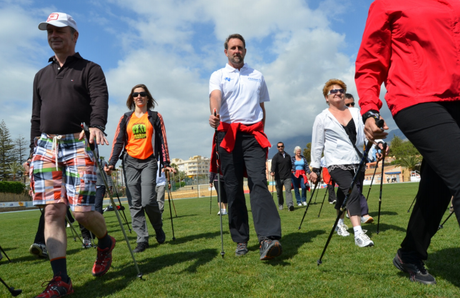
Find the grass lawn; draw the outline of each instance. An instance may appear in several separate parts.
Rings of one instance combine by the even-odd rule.
[[[311,205],[300,231],[299,226],[306,207],[296,208],[295,212],[288,212],[286,208],[280,211],[283,234],[282,241],[283,255],[271,261],[260,261],[257,239],[250,218],[251,236],[248,255],[241,257],[234,257],[236,245],[229,237],[227,217],[224,217],[224,258],[221,257],[220,226],[217,205],[213,196],[212,214],[210,214],[210,198],[174,200],[178,217],[173,217],[176,241],[172,241],[172,235],[168,201],[165,205],[164,226],[167,239],[165,244],[158,245],[153,235],[150,240],[150,247],[144,252],[135,255],[143,276],[142,280],[136,278],[137,273],[114,212],[105,212],[105,216],[109,231],[117,240],[112,267],[104,277],[96,278],[91,275],[91,270],[96,254],[95,249],[82,249],[79,241],[75,242],[68,228],[68,270],[72,280],[75,293],[72,297],[401,297],[460,297],[460,255],[458,226],[454,215],[432,239],[427,264],[429,270],[437,279],[437,285],[429,286],[410,282],[406,274],[400,273],[392,264],[392,259],[404,236],[409,216],[408,209],[416,193],[418,184],[414,183],[384,185],[383,191],[380,233],[376,235],[379,188],[376,184],[372,189],[369,201],[369,207],[376,222],[364,226],[376,246],[367,248],[360,248],[355,246],[350,221],[346,219],[351,235],[347,237],[333,236],[320,267],[317,263],[335,219],[335,210],[326,201],[319,219],[318,214],[325,190],[320,190],[316,199],[317,203]],[[9,264],[5,257],[0,262],[0,276],[10,286],[24,290],[20,297],[33,297],[41,292],[52,274],[48,261],[36,258],[28,253],[28,248],[32,244],[37,227],[39,211],[0,214],[0,244],[13,262]],[[127,231],[131,246],[135,247],[136,235]],[[9,293],[5,287],[0,286],[0,297],[8,297]],[[367,185],[363,191],[367,195]]]

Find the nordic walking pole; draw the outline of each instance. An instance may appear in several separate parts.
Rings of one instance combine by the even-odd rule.
[[[119,213],[116,205],[111,191],[108,185],[108,183],[105,175],[101,175],[102,178],[106,187],[112,206],[114,210],[122,232],[123,234],[129,250],[131,254],[134,264],[138,274],[137,275],[138,278],[142,279],[142,274],[139,269],[138,265],[135,258],[126,233]],[[99,159],[96,143],[94,143],[94,147],[90,146],[90,148],[96,160],[96,163],[99,168],[100,172],[104,171],[99,162],[97,162]],[[84,122],[80,124],[82,128],[85,132],[86,137],[89,141],[89,136],[90,136],[88,127]]]
[[[379,234],[380,230],[379,231],[380,219],[381,211],[382,193],[383,184],[384,172],[385,152],[386,147],[386,143],[383,143],[383,148],[382,152],[383,156],[382,161],[382,170],[380,188],[379,200],[378,217],[378,221],[376,233]]]
[[[316,203],[317,199],[317,198],[319,191],[316,193],[314,204],[317,204],[317,201]]]
[[[212,211],[212,187],[211,185],[211,189],[210,204],[210,215]]]
[[[10,287],[4,282],[2,278],[0,278],[1,283],[4,284],[7,289],[8,289],[12,296],[17,296],[22,293],[22,290],[20,289],[14,289],[14,287]]]
[[[112,185],[113,189],[115,189],[115,193],[118,199],[119,204],[120,208],[121,211],[122,209],[122,216],[128,228],[130,233],[132,233],[130,226],[125,213],[124,211],[125,209],[121,202],[119,194],[117,188],[113,182],[113,181],[110,175],[105,176],[109,178]]]
[[[325,200],[326,196],[328,192],[328,190],[327,185],[325,191],[325,192],[321,206],[318,214],[318,219],[320,216],[320,214],[322,210]],[[332,182],[332,179],[329,181]]]
[[[84,246],[84,242],[83,241],[76,231],[73,225],[70,221],[68,216],[66,213],[66,219],[69,224],[69,225],[74,236],[74,240],[76,243],[76,237],[78,237],[78,238]]]
[[[333,226],[321,255],[317,262],[318,267],[322,263],[322,259],[327,249],[328,245],[337,226],[339,220],[345,211],[346,209],[346,204],[350,195],[351,195],[354,186],[362,168],[364,165],[368,155],[369,151],[372,146],[372,142],[370,141],[369,141],[366,146],[364,153],[354,177],[353,178],[350,186],[340,209]],[[381,128],[383,130],[384,121],[380,118],[379,120],[375,119],[377,126]]]
[[[168,200],[169,204],[170,216],[172,231],[173,239],[172,237],[173,242],[176,238],[175,237],[173,222],[172,212],[171,205],[171,201],[172,195],[171,197],[170,182],[170,176],[169,171],[166,171],[165,174],[168,181]],[[177,215],[176,216],[177,218]]]
[[[216,148],[215,150],[217,166],[218,184],[218,190],[217,188],[219,206],[221,206],[222,202],[221,201],[221,193],[220,172],[220,157],[218,151],[218,146],[219,146],[217,137],[218,133],[217,128],[215,128],[215,133],[214,140]],[[220,226],[221,246],[221,254],[222,258],[224,258],[225,252],[224,253],[223,236],[223,227],[222,216],[222,212],[219,212],[220,216]],[[217,117],[217,112],[215,108],[213,112],[215,117],[216,115]]]
[[[376,164],[375,168],[371,181],[369,188],[368,193],[366,197],[366,201],[368,201],[369,196],[373,183],[374,178],[376,173],[377,167],[378,169],[379,159]],[[382,170],[383,172],[383,169]]]
[[[12,261],[11,260],[6,253],[2,247],[0,245],[0,249],[6,257],[11,264]]]
[[[173,208],[175,212],[175,217],[177,218],[178,217],[177,214],[173,198],[171,192],[169,192],[170,197],[172,202]]]
[[[312,193],[310,197],[310,199],[308,203],[303,216],[300,224],[298,229],[300,230],[305,217],[309,208],[310,207],[313,196],[317,188],[318,183],[319,184],[318,180],[317,183],[316,183]]]
[[[438,228],[438,230],[442,229],[444,224],[445,224],[450,217],[455,213],[453,212],[452,211],[449,215],[444,221]]]
[[[408,214],[410,211],[410,210],[415,202],[417,198],[417,195],[416,195],[413,200],[407,212]]]

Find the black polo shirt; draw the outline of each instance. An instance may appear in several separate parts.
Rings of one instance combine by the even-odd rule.
[[[35,75],[33,87],[33,103],[31,123],[31,150],[33,150],[33,141],[34,137],[39,136],[43,133],[54,134],[65,134],[81,132],[81,122],[85,122],[89,126],[101,126],[105,127],[107,121],[108,105],[108,91],[104,73],[99,65],[90,61],[84,59],[77,53],[68,57],[61,68],[54,56],[49,59],[50,64],[42,69]]]

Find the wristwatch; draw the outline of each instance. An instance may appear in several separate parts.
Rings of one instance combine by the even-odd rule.
[[[373,110],[369,110],[369,111],[362,115],[363,122],[366,123],[366,120],[371,117],[374,118],[377,122],[380,118],[380,115],[378,111]]]

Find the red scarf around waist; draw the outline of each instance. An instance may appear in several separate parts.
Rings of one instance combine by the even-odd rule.
[[[251,125],[245,125],[241,123],[230,123],[221,122],[217,129],[217,131],[223,131],[227,133],[219,146],[223,148],[229,153],[233,151],[235,144],[236,136],[238,132],[240,132],[254,135],[255,139],[263,149],[271,148],[271,145],[266,135],[263,130],[264,126],[262,120],[256,123]],[[211,158],[210,165],[210,172],[217,173],[218,161],[216,154],[216,131],[215,133],[213,139]],[[268,156],[268,150],[266,150],[267,158]]]

